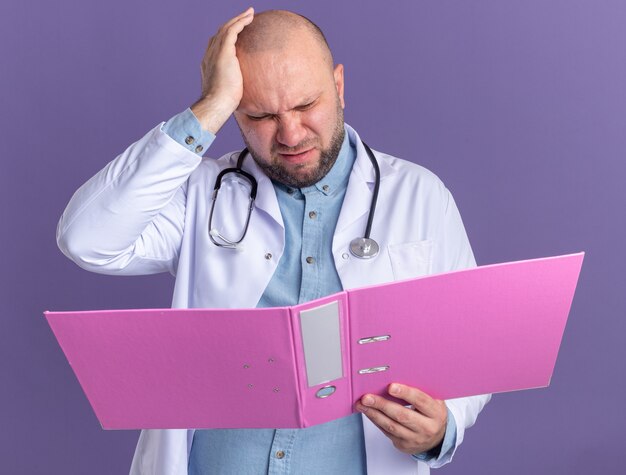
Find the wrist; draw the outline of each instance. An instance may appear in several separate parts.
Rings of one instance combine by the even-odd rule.
[[[230,106],[219,101],[217,101],[209,97],[203,97],[193,104],[190,108],[193,113],[200,123],[203,129],[215,135],[221,128],[235,110],[235,107]]]

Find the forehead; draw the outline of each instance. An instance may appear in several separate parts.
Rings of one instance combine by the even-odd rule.
[[[303,48],[291,47],[286,50],[247,54],[241,55],[240,62],[243,79],[243,95],[239,109],[246,112],[281,113],[303,104],[334,88],[334,84],[332,70],[321,54]]]

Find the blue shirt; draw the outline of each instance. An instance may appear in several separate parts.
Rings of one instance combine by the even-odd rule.
[[[366,474],[365,450],[361,414],[354,415],[305,429],[230,429],[196,430],[189,459],[189,474],[218,473],[256,474],[309,473]],[[331,250],[334,232],[345,194],[351,170],[356,158],[356,146],[350,143],[346,132],[337,160],[327,175],[314,185],[299,189],[275,182],[274,187],[285,226],[285,249],[275,272],[258,305],[262,307],[295,305],[341,291],[342,285],[336,270]],[[167,122],[162,129],[182,145],[199,154],[204,153],[216,136],[203,130],[191,111],[188,109]],[[442,447],[414,457],[424,460],[445,455],[454,445],[456,434],[454,419],[449,412],[448,425]]]

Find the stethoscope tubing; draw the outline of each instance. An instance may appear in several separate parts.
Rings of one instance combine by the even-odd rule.
[[[369,214],[364,236],[365,239],[370,239],[370,235],[374,216],[376,208],[377,203],[380,184],[380,170],[376,159],[373,152],[369,146],[364,142],[362,143],[369,157],[373,167],[375,174],[375,180],[373,194]]]
[[[248,148],[244,148],[239,155],[236,166],[222,170],[218,175],[215,182],[209,219],[208,227],[210,240],[217,246],[232,249],[237,249],[239,244],[243,241],[247,233],[251,215],[256,197],[258,184],[254,176],[242,169],[243,163],[249,152]],[[215,202],[221,185],[222,179],[227,173],[235,173],[244,177],[250,182],[251,186],[249,208],[244,230],[242,235],[238,241],[232,241],[224,237],[216,230],[211,228]],[[379,193],[380,183],[380,171],[379,166],[372,150],[365,142],[361,142],[365,149],[372,164],[375,174],[374,188],[364,236],[363,238],[356,238],[351,242],[350,251],[357,257],[363,259],[368,259],[374,257],[378,254],[378,244],[370,236]],[[215,238],[219,238],[222,242],[218,242]]]

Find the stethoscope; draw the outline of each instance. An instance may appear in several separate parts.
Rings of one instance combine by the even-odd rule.
[[[208,226],[210,240],[218,247],[237,250],[247,233],[252,212],[257,192],[257,181],[252,175],[242,169],[243,162],[249,152],[246,147],[240,154],[237,161],[236,167],[222,170],[217,176],[214,188]],[[250,187],[249,201],[247,215],[243,231],[240,237],[236,240],[228,239],[212,226],[215,204],[224,176],[231,173],[238,177],[246,179],[249,183]],[[375,257],[379,252],[379,245],[370,235],[373,220],[378,196],[380,181],[380,171],[376,158],[368,145],[362,142],[372,164],[375,174],[375,183],[364,237],[358,237],[352,240],[349,247],[351,253],[356,257],[362,259],[369,259]]]

